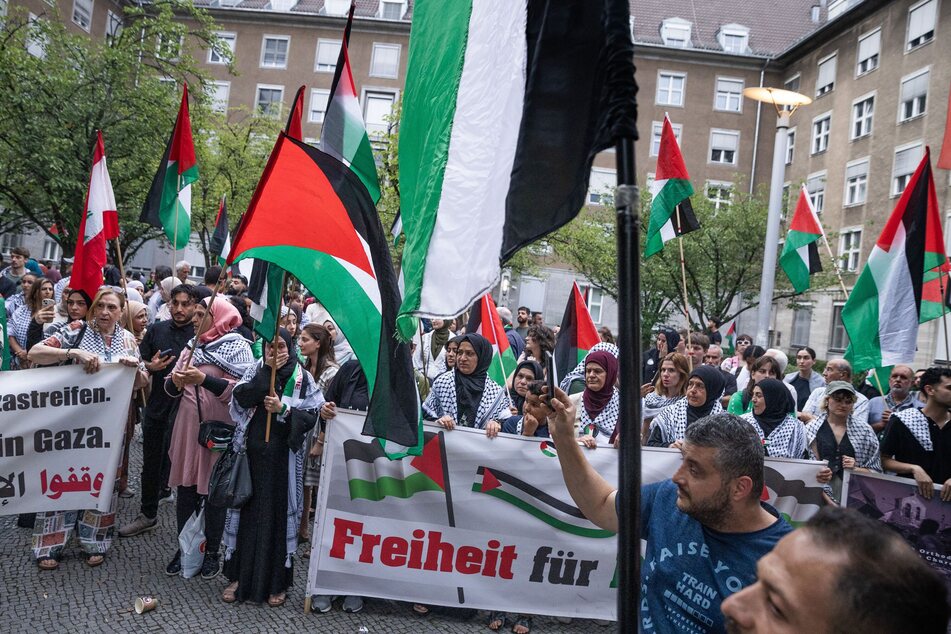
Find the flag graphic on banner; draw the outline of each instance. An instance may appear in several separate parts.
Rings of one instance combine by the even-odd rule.
[[[188,87],[185,83],[180,107],[172,134],[145,201],[139,220],[155,227],[163,229],[174,249],[178,250],[186,247],[190,239],[191,231],[191,185],[198,180],[199,175],[192,136],[188,105]]]
[[[825,238],[823,228],[805,186],[803,184],[794,214],[791,220],[784,247],[780,259],[780,264],[798,294],[809,290],[811,274],[822,271],[818,250],[818,241]]]
[[[600,335],[591,317],[583,295],[576,281],[572,288],[561,324],[554,351],[554,358],[557,375],[556,385],[583,360],[593,346],[601,342]]]
[[[699,229],[700,225],[693,211],[689,198],[694,193],[683,158],[669,119],[665,116],[662,129],[655,179],[650,186],[652,198],[645,253],[645,257],[650,257],[663,249],[665,243],[675,238]]]
[[[721,347],[725,356],[733,355],[735,351],[736,330],[735,319],[733,319],[723,324],[722,324],[718,330],[721,336]]]
[[[510,373],[514,372],[516,365],[516,361],[494,302],[489,294],[485,294],[471,309],[470,316],[466,329],[466,333],[478,333],[487,339],[492,346],[493,356],[487,374],[493,381],[502,387],[506,388],[506,380]]]
[[[782,459],[772,459],[764,468],[764,488],[760,499],[771,505],[793,526],[798,526],[808,520],[824,506],[824,502],[822,485],[815,480],[815,474],[818,467],[802,461],[790,461],[786,462]]]
[[[101,132],[97,132],[96,144],[94,150],[84,213],[80,223],[71,276],[70,287],[75,290],[81,290],[87,294],[90,299],[94,297],[103,283],[103,268],[107,262],[106,246],[108,241],[117,238],[119,234],[116,202],[107,167],[103,138]]]
[[[378,501],[386,497],[408,498],[423,491],[445,491],[444,470],[439,436],[432,432],[424,432],[423,437],[424,444],[421,455],[391,461],[379,443],[351,439],[344,442],[344,453],[351,500],[360,499]]]

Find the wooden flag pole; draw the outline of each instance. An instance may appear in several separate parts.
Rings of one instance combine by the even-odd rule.
[[[186,370],[190,367],[195,347],[196,347],[199,335],[203,330],[205,325],[211,314],[213,304],[217,296],[220,292],[225,276],[225,269],[223,266],[209,300],[208,308],[202,318],[190,345],[187,349],[187,358],[182,370]]]
[[[284,289],[286,277],[286,272],[283,272],[280,288],[281,292],[281,301],[278,306],[275,316],[275,325],[273,337],[271,341],[271,362],[270,385],[270,396],[275,397],[276,372],[277,342],[279,335],[281,316],[281,308],[283,305]],[[265,437],[266,444],[269,443],[269,439],[272,419],[272,414],[269,410],[267,413]]]
[[[685,264],[685,260],[681,230],[681,226],[680,205],[678,204],[675,209],[678,238],[680,264],[682,276],[682,285],[684,305],[683,305],[686,322],[687,337],[685,343],[685,348],[688,352],[687,356],[688,362],[688,368],[691,373],[693,370],[692,358],[689,352],[691,328],[688,304],[688,296],[686,283]]]

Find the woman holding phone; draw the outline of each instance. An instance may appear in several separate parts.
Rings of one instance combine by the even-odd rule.
[[[10,318],[8,339],[11,351],[11,362],[15,363],[20,370],[30,367],[27,360],[28,346],[28,332],[31,322],[36,322],[45,326],[52,323],[55,317],[55,301],[53,297],[53,282],[43,277],[35,279],[25,293],[25,304],[16,310]]]

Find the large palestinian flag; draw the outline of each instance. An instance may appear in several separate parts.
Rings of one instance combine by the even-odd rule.
[[[780,259],[780,265],[790,280],[796,293],[802,293],[810,288],[810,275],[822,271],[818,250],[818,241],[825,238],[822,226],[805,186],[803,184],[794,214],[791,220],[784,247]]]
[[[351,500],[360,499],[378,501],[386,497],[408,498],[420,492],[429,491],[445,492],[447,484],[440,435],[426,431],[423,435],[424,442],[421,454],[413,457],[405,457],[399,460],[390,460],[379,444],[375,442],[363,442],[353,439],[344,441],[343,447]]]
[[[680,149],[668,117],[664,116],[655,179],[650,186],[652,198],[645,254],[648,257],[662,250],[666,242],[700,228],[689,198],[694,192]]]
[[[524,246],[569,222],[584,205],[594,155],[622,137],[637,138],[628,0],[564,0],[557,2],[458,0],[417,0],[414,5],[413,26],[400,129],[400,176],[402,221],[406,239],[402,261],[405,290],[399,325],[401,338],[410,339],[416,330],[414,317],[447,317],[460,314],[499,280],[501,263]]]
[[[183,249],[188,244],[191,233],[191,184],[198,180],[199,176],[192,137],[188,105],[188,86],[184,84],[181,104],[172,134],[145,201],[139,220],[155,227],[163,229],[174,249]]]
[[[558,334],[554,351],[554,357],[557,376],[556,385],[582,361],[594,345],[601,342],[601,338],[588,310],[585,300],[576,282],[572,288]]]
[[[327,310],[350,342],[367,378],[371,400],[364,432],[414,449],[420,440],[421,414],[408,343],[399,343],[394,336],[399,293],[385,234],[374,205],[364,185],[347,166],[323,152],[281,133],[233,242],[228,265],[249,257],[269,262],[296,276]]]
[[[107,242],[118,237],[119,233],[116,202],[107,166],[102,133],[97,131],[97,137],[93,155],[84,213],[80,222],[70,282],[71,289],[84,291],[90,298],[94,298],[103,283],[103,268],[107,262]]]
[[[485,294],[472,308],[466,328],[466,333],[477,333],[485,337],[492,346],[494,356],[487,372],[488,377],[502,387],[506,388],[506,379],[516,368],[516,359],[512,350],[494,302],[489,294]]]
[[[923,292],[926,273],[946,264],[942,227],[930,162],[930,150],[926,149],[925,154],[884,227],[852,292],[842,311],[842,320],[851,341],[845,355],[856,371],[896,364],[913,362],[917,346],[918,326],[921,320]]]

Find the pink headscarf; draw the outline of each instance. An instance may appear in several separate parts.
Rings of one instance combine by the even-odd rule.
[[[228,301],[222,298],[216,298],[211,314],[212,326],[199,337],[199,343],[203,344],[207,344],[232,331],[239,327],[242,323],[242,319],[240,314],[236,308]],[[202,302],[207,307],[211,298],[205,298]]]

